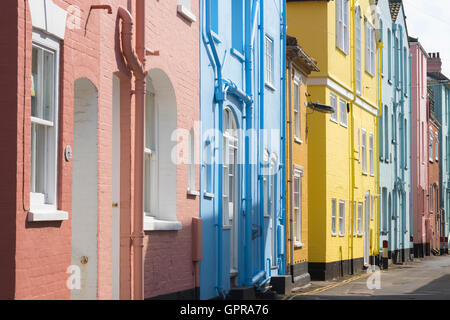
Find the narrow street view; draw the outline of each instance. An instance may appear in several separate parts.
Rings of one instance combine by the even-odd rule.
[[[402,265],[393,265],[387,270],[382,270],[380,276],[381,289],[369,289],[367,284],[371,277],[374,273],[355,277],[355,280],[346,280],[338,282],[331,281],[325,282],[312,282],[311,287],[303,293],[298,293],[289,297],[288,300],[339,300],[343,299],[368,300],[378,299],[385,300],[450,300],[450,256],[427,257],[425,260],[419,260]]]

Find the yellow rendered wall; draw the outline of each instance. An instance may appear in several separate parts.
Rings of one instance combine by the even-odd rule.
[[[370,255],[377,254],[378,197],[377,176],[377,117],[355,104],[353,100],[348,98],[326,85],[308,86],[312,101],[330,105],[330,93],[337,95],[339,111],[339,98],[343,99],[350,104],[351,112],[347,114],[347,128],[340,124],[340,115],[338,110],[338,123],[331,121],[330,116],[318,113],[308,116],[309,133],[308,148],[308,184],[309,188],[308,199],[309,227],[309,262],[329,262],[362,258],[364,254],[364,238],[353,234],[353,202],[364,202],[365,193],[369,191],[374,201],[374,219],[370,221]],[[321,72],[314,74],[311,78],[328,78],[351,93],[356,98],[354,75],[354,13],[356,1],[351,0],[349,17],[350,31],[350,46],[348,55],[344,54],[336,45],[335,1],[329,2],[291,2],[287,4],[287,16],[288,34],[297,37],[303,49],[317,60]],[[363,17],[361,21],[362,39],[362,93],[359,98],[376,111],[377,107],[378,79],[378,67],[374,76],[365,71],[365,38],[364,17],[372,20],[369,0],[358,1]],[[339,237],[339,229],[337,225],[337,236],[332,236],[332,198],[337,199],[337,222],[339,215],[339,200],[345,200],[345,236]],[[367,164],[369,175],[363,175],[359,159],[358,132],[361,136],[361,128],[367,129]],[[374,160],[375,176],[370,176],[369,145],[369,133],[374,133]],[[376,55],[376,67],[378,64],[378,55]],[[352,116],[355,122],[352,127]],[[352,140],[354,145],[352,150]]]

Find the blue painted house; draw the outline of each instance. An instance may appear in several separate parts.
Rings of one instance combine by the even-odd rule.
[[[203,259],[200,265],[200,299],[224,298],[231,293],[247,288],[263,289],[273,276],[285,274],[285,171],[284,167],[285,151],[284,133],[285,113],[285,61],[285,0],[201,0],[201,126],[202,130],[201,215],[203,222]]]
[[[449,142],[450,104],[450,80],[442,72],[442,62],[439,53],[430,53],[430,57],[428,60],[428,85],[432,92],[432,96],[434,104],[434,113],[441,125],[441,129],[439,135],[438,153],[439,169],[440,197],[440,207],[439,222],[437,229],[441,244],[441,254],[446,251],[448,252],[448,244],[450,215],[450,146]]]
[[[411,70],[408,35],[403,5],[401,0],[381,0],[377,2],[380,18],[380,39],[384,45],[382,56],[382,96],[381,100],[382,106],[382,116],[380,119],[379,134],[380,206],[380,253],[384,242],[388,241],[389,258],[395,263],[400,263],[410,259],[410,250],[412,246],[411,238],[413,234],[412,221],[412,206],[411,183],[412,179],[411,136],[411,117],[410,98]]]

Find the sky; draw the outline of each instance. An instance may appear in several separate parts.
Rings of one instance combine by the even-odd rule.
[[[450,79],[450,0],[403,0],[407,22],[408,32],[410,37],[419,38],[420,43],[428,53],[439,52],[442,60],[443,73]]]

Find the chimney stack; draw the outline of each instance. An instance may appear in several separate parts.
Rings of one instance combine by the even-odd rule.
[[[427,72],[442,72],[442,62],[440,57],[440,53],[439,52],[437,53],[430,53],[429,55],[430,57],[427,62],[428,65]]]

